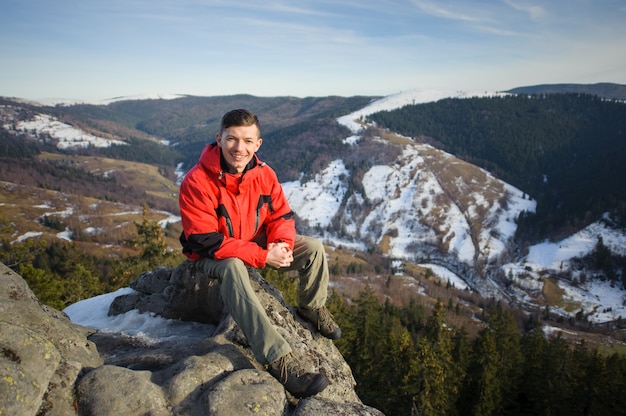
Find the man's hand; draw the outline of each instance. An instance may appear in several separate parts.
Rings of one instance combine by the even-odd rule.
[[[290,266],[293,261],[293,253],[288,244],[283,242],[278,243],[268,243],[268,251],[266,259],[266,265],[277,269],[282,267],[286,267]]]

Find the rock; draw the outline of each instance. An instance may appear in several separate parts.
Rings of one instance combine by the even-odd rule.
[[[356,403],[342,403],[330,402],[324,399],[317,397],[312,397],[301,400],[298,404],[292,416],[330,415],[337,416],[385,416],[379,410]]]
[[[93,332],[86,328],[73,324],[65,314],[41,304],[22,278],[0,262],[0,415],[67,415],[76,414],[73,387],[81,371],[100,366],[104,363],[93,342],[87,340],[87,336]]]
[[[120,334],[93,331],[71,323],[65,314],[41,305],[21,278],[3,265],[0,269],[0,376],[0,414],[39,415],[175,415],[180,416],[261,414],[283,416],[316,416],[322,414],[380,416],[381,412],[363,404],[354,391],[355,382],[349,367],[332,342],[316,333],[310,325],[299,318],[292,307],[286,305],[279,291],[263,280],[254,268],[249,270],[257,294],[269,317],[277,326],[303,364],[311,370],[324,372],[332,383],[316,397],[297,400],[254,359],[245,337],[220,302],[217,283],[195,273],[191,263],[185,262],[175,269],[160,268],[140,276],[130,285],[137,292],[117,297],[110,307],[110,314],[123,313],[132,309],[161,315],[168,318],[214,323],[214,332],[191,339],[169,339],[158,342],[150,342]]]
[[[121,296],[115,299],[111,306],[110,315],[116,315],[136,308],[139,312],[152,312],[165,318],[201,322],[205,322],[217,324],[222,317],[224,307],[219,294],[219,287],[216,281],[196,272],[192,262],[187,261],[173,270],[169,268],[159,268],[151,272],[143,273],[129,285],[136,293]]]
[[[162,389],[150,380],[152,375],[150,371],[134,371],[123,367],[108,365],[104,365],[90,372],[80,380],[77,386],[78,406],[81,415],[116,416],[141,416],[145,415],[166,416],[170,414],[167,403]]]
[[[247,369],[233,372],[211,388],[206,394],[206,412],[210,415],[225,415],[237,408],[238,415],[251,414],[284,415],[288,410],[288,402],[283,388],[268,372],[255,369]]]

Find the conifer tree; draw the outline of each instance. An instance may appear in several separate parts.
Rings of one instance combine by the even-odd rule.
[[[419,364],[418,389],[418,395],[416,399],[416,407],[420,416],[448,415],[454,415],[459,386],[460,377],[452,357],[451,329],[445,324],[445,309],[441,301],[438,301],[433,309],[432,315],[427,322],[424,333],[417,345],[417,351]]]
[[[496,410],[499,415],[511,414],[515,414],[515,409],[517,405],[519,382],[523,367],[523,357],[520,345],[520,331],[512,315],[504,311],[499,304],[496,307],[489,311],[487,323],[494,333],[498,358],[498,362],[497,375],[501,399],[500,407]]]
[[[142,273],[156,268],[162,266],[168,266],[173,267],[179,264],[182,259],[178,253],[168,251],[164,238],[163,230],[157,221],[149,220],[149,210],[148,206],[144,204],[143,208],[142,223],[134,222],[137,229],[137,235],[132,239],[126,242],[132,247],[141,249],[139,255],[126,257],[118,262],[114,267],[114,275],[111,280],[111,289],[117,289],[127,285]]]
[[[351,360],[349,363],[353,371],[362,381],[357,387],[357,392],[368,400],[375,400],[374,395],[380,391],[375,388],[378,384],[376,369],[383,352],[383,339],[381,307],[370,286],[367,284],[363,291],[361,291],[356,301],[356,309],[352,315],[352,319],[354,330],[356,335],[352,344],[349,348],[349,353]]]
[[[143,208],[142,223],[135,223],[137,230],[137,236],[132,242],[133,246],[138,246],[141,250],[140,259],[146,262],[149,268],[153,268],[159,265],[163,257],[167,252],[167,247],[164,240],[162,227],[155,221],[149,219],[149,208],[144,204]]]
[[[41,302],[58,310],[64,309],[66,305],[62,299],[64,291],[64,286],[60,279],[53,274],[45,270],[34,267],[32,263],[24,263],[19,265],[18,269],[16,272],[22,276],[27,283],[29,287]]]
[[[414,399],[418,393],[419,362],[413,341],[408,330],[402,326],[398,318],[394,318],[388,331],[388,335],[385,341],[385,352],[381,358],[379,374],[381,397],[380,402],[384,403],[381,407],[390,414],[405,415],[411,414]]]
[[[83,263],[78,262],[73,264],[67,279],[65,281],[66,290],[63,297],[66,306],[82,300],[87,299],[102,293],[102,286],[97,278]]]
[[[519,406],[521,414],[536,415],[541,415],[548,406],[549,398],[545,394],[546,385],[543,364],[543,359],[547,345],[544,333],[540,327],[535,327],[533,330],[523,336],[521,343],[521,349],[524,359],[523,371],[520,381]]]

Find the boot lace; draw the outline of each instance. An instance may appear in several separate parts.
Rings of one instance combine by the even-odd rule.
[[[296,377],[302,376],[306,372],[301,366],[292,353],[289,353],[284,356],[278,359],[277,367],[279,372],[279,377],[281,381],[286,382],[290,374]]]
[[[320,330],[324,327],[327,330],[331,332],[334,330],[335,324],[332,315],[325,306],[318,310],[318,318],[317,329]]]

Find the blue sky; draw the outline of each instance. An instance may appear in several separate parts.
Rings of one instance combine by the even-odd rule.
[[[316,1],[258,0],[0,0],[0,95],[32,99],[55,98],[99,99],[151,93],[203,95],[207,96],[245,93],[263,96],[387,95],[413,89],[493,91],[534,84],[615,82],[626,85],[626,2],[622,0],[396,0],[320,0]]]

